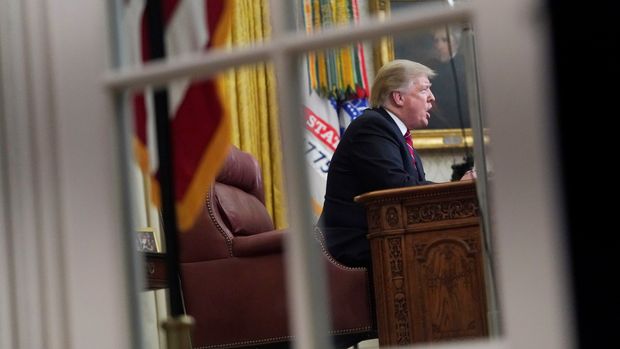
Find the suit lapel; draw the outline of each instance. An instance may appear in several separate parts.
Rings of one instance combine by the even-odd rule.
[[[393,127],[393,130],[399,142],[401,149],[401,154],[410,161],[410,157],[407,144],[405,142],[404,136],[400,132],[398,126],[392,118],[383,107],[374,109],[381,115],[388,120]],[[417,152],[413,153],[416,159],[417,166],[414,167],[411,161],[405,162],[405,168],[409,174],[415,177],[418,182],[425,181],[424,170],[423,171],[422,161]]]
[[[425,180],[425,173],[423,168],[422,161],[417,151],[413,154],[416,158],[416,163],[417,165],[415,169],[416,169],[417,173],[417,177],[420,182],[424,182]]]

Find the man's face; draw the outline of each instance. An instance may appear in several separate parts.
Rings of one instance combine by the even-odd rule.
[[[435,99],[433,94],[430,88],[431,84],[427,76],[421,76],[413,80],[413,84],[407,89],[397,93],[396,99],[397,98],[400,111],[399,116],[408,129],[416,129],[427,128],[430,116],[429,111],[432,107],[432,103]]]
[[[433,38],[434,46],[436,53],[437,57],[436,58],[443,62],[448,61],[451,57],[451,52],[453,56],[457,50],[456,43],[454,37],[450,36],[450,42],[452,45],[452,50],[450,50],[450,46],[447,34],[445,30],[441,29],[434,32]]]

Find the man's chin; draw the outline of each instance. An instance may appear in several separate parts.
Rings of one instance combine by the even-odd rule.
[[[427,111],[426,116],[424,120],[424,128],[427,128],[429,124],[431,116],[429,112],[428,113]]]
[[[430,117],[428,114],[425,118],[421,119],[419,119],[419,123],[412,128],[413,129],[423,129],[427,128],[429,124]]]

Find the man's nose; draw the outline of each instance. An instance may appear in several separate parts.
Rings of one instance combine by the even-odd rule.
[[[429,90],[430,92],[429,97],[429,101],[431,102],[435,101],[435,99],[434,95],[431,90]]]

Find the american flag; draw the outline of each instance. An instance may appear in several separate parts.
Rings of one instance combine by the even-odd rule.
[[[176,213],[179,230],[183,231],[191,228],[203,205],[205,194],[216,175],[227,154],[226,150],[230,142],[230,128],[228,114],[223,98],[224,94],[223,81],[217,78],[195,81],[180,79],[169,82],[165,88],[168,96],[168,113],[170,120]],[[150,37],[149,17],[146,10],[149,0],[126,0],[123,22],[127,43],[125,50],[133,63],[144,63],[162,56],[173,57],[226,45],[230,31],[230,0],[161,0],[164,48],[158,53]],[[148,88],[141,92],[134,94],[132,100],[135,120],[134,149],[138,163],[145,176],[152,178],[152,200],[160,207],[160,188],[158,180],[159,164],[157,157],[157,144],[155,134],[153,90]]]

